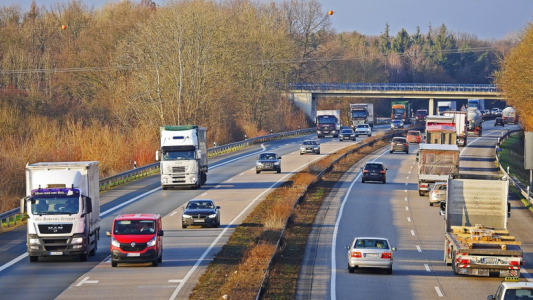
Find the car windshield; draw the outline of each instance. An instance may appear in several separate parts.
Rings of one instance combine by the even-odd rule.
[[[533,290],[531,289],[525,288],[521,288],[519,289],[507,289],[503,298],[503,300],[526,299],[530,299],[533,298]]]
[[[393,142],[396,143],[406,143],[406,139],[404,138],[393,138]]]
[[[365,166],[365,170],[383,170],[383,165],[379,164],[368,164]]]
[[[399,120],[393,120],[392,123],[395,124],[399,124],[402,122]]]
[[[368,125],[364,124],[361,124],[356,127],[358,128],[368,128]]]
[[[152,234],[155,230],[155,221],[151,220],[116,220],[114,226],[114,234],[123,235]]]
[[[349,129],[347,130],[342,130],[341,133],[344,134],[349,134],[353,133],[353,131]]]
[[[354,248],[374,248],[387,249],[390,247],[389,246],[386,240],[376,239],[359,239],[354,243]]]
[[[420,132],[408,132],[408,135],[415,136],[420,136]]]
[[[314,141],[305,141],[304,140],[303,145],[316,145],[316,142]]]
[[[259,159],[264,160],[275,160],[276,158],[276,154],[272,153],[264,153],[259,156]]]
[[[214,208],[214,206],[213,202],[209,201],[192,201],[194,202],[189,202],[186,208],[189,209],[210,209]]]

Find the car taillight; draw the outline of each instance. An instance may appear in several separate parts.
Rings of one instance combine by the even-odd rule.
[[[361,258],[362,256],[361,252],[352,252],[351,257],[356,258]]]
[[[510,261],[509,264],[511,266],[519,266],[519,262],[517,261]]]
[[[363,173],[369,173],[369,171],[367,170],[363,170]]]
[[[382,174],[385,174],[387,172],[383,170],[379,172]]]
[[[408,143],[405,143],[404,146],[408,146]]]
[[[392,257],[392,253],[388,252],[384,252],[383,254],[382,252],[381,258],[386,259],[391,259]]]

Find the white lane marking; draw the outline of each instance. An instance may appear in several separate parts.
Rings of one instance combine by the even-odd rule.
[[[407,206],[405,207],[406,211],[409,211],[409,207]]]
[[[222,185],[217,185],[213,188],[220,188],[221,186]]]
[[[174,216],[177,212],[175,211],[171,213],[170,216]]]
[[[176,279],[171,279],[167,281],[170,283],[180,283],[184,280],[178,279],[180,280]]]
[[[415,235],[415,231],[413,230],[411,230],[411,233],[414,237]]]
[[[406,178],[408,181],[409,177],[409,176],[407,176]]]
[[[207,192],[204,193],[199,196],[203,196],[207,195]]]
[[[411,171],[409,171],[408,174],[411,174]],[[412,170],[412,167],[411,168]]]
[[[424,264],[424,266],[427,272],[431,272],[430,268],[429,268],[428,264]]]
[[[533,279],[530,273],[524,268],[523,269],[522,267],[521,272],[527,280],[531,282],[532,280],[533,282]]]
[[[406,197],[403,198],[405,199],[403,200],[408,201],[408,198]]]
[[[407,193],[409,191],[405,190],[403,191]]]
[[[230,182],[234,179],[232,178],[231,178],[226,181],[229,182]]]
[[[406,182],[405,185],[408,185],[408,182]]]
[[[14,264],[27,257],[28,255],[28,253],[27,252],[23,254],[14,259],[0,267],[0,272]]]
[[[144,193],[129,200],[120,204],[105,211],[100,214],[101,218],[102,217],[119,208],[125,206],[142,198],[163,188],[159,187]]]
[[[76,286],[78,286],[78,287],[85,283],[97,283],[100,281],[96,280],[87,280],[91,277],[85,277],[84,279],[79,282]]]
[[[439,297],[443,297],[443,295],[441,291],[440,292],[440,288],[435,286],[435,289]]]
[[[249,203],[243,210],[226,225],[222,231],[204,252],[191,269],[187,273],[183,280],[174,291],[170,298],[171,300],[176,298],[182,288],[198,267],[209,253],[216,245],[217,243],[233,224],[251,207],[266,193],[267,193],[277,185],[288,177],[292,176],[300,170],[306,167],[310,164],[317,160],[323,157],[318,157],[305,164],[291,172],[285,175],[266,189]],[[329,153],[333,153],[338,150],[336,150]]]
[[[243,173],[241,173],[237,176],[241,176],[245,174],[244,171]]]
[[[407,217],[408,222],[411,222],[411,218],[409,217]]]
[[[418,252],[422,252],[421,247],[417,245],[416,246]]]
[[[347,199],[355,183],[357,182],[361,175],[361,172],[359,172],[350,185],[347,191],[342,200],[342,203],[338,213],[334,228],[332,243],[331,252],[331,267],[330,286],[331,300],[336,300],[336,255],[335,251],[337,243],[337,238],[338,230],[340,222],[343,212],[345,204],[348,202]],[[374,161],[384,155],[389,151],[387,150],[380,155],[371,160]]]

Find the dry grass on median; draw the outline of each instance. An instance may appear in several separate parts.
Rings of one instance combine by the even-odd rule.
[[[374,146],[361,149],[356,153],[349,155],[333,168],[330,172],[314,185],[294,211],[291,209],[298,198],[315,179],[319,172],[327,167],[336,159],[348,151],[354,149],[358,145],[352,145],[324,158],[290,178],[287,182],[267,196],[234,232],[202,276],[191,294],[190,299],[254,299],[260,287],[264,272],[275,250],[276,243],[286,220],[290,216],[291,221],[284,236],[284,243],[274,265],[273,270],[269,277],[269,283],[265,299],[292,299],[294,296],[298,274],[305,250],[308,235],[322,201],[335,185],[338,180],[351,166],[362,158],[376,149],[384,146],[387,142],[378,142]],[[366,140],[376,139],[376,136]]]

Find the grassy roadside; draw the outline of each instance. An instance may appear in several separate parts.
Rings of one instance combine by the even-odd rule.
[[[501,150],[499,156],[501,165],[505,169],[509,168],[510,175],[517,178],[521,182],[527,186],[529,181],[529,171],[524,169],[524,137],[523,132],[519,134],[514,134],[506,139],[500,146]],[[517,188],[511,186],[510,189],[519,198],[526,208],[533,212],[533,207],[529,201],[525,199]]]
[[[306,242],[317,212],[321,205],[323,200],[333,188],[340,177],[355,163],[365,156],[389,142],[377,142],[371,147],[366,147],[347,156],[320,180],[315,181],[319,172],[325,169],[335,160],[351,150],[355,149],[359,145],[352,145],[317,162],[290,178],[288,182],[270,194],[245,220],[242,225],[237,227],[227,243],[210,264],[191,294],[190,299],[254,299],[260,287],[264,272],[273,254],[285,220],[290,216],[290,221],[284,236],[284,240],[270,274],[268,288],[263,298],[268,299],[293,299],[300,266],[304,254]],[[292,206],[308,185],[312,188],[304,195],[299,205],[292,212]],[[378,137],[373,137],[364,141],[374,140]]]

